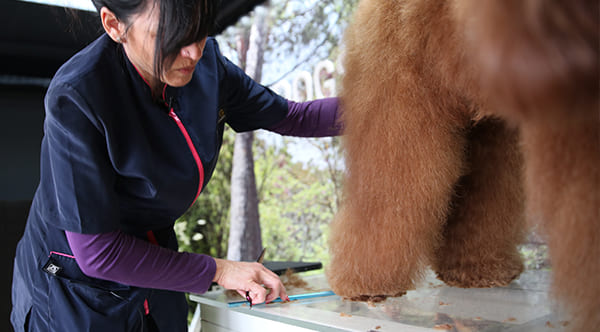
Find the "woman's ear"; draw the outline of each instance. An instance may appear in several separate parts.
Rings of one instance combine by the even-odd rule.
[[[107,34],[116,42],[120,43],[124,42],[125,36],[126,28],[125,24],[120,21],[113,12],[106,7],[102,7],[100,11],[100,16],[103,27]]]

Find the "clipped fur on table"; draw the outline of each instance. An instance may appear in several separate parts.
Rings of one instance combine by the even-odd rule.
[[[331,263],[326,274],[335,293],[353,299],[401,295],[413,288],[429,265],[446,284],[462,287],[487,287],[507,285],[524,270],[517,248],[526,230],[525,220],[539,224],[547,239],[553,267],[553,292],[571,315],[570,330],[579,331],[600,329],[600,215],[599,14],[598,1],[495,0],[362,0],[346,33],[345,74],[341,93],[348,174],[344,189],[345,200],[331,227],[330,243]]]

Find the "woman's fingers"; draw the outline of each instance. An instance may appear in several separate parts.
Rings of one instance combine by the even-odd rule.
[[[253,304],[263,303],[264,302],[269,303],[279,297],[283,300],[287,300],[287,294],[283,285],[280,279],[277,275],[260,264],[255,264],[258,271],[257,275],[258,281],[250,283],[250,296],[252,299]]]
[[[266,289],[257,283],[253,281],[249,281],[249,287],[247,290],[252,301],[252,305],[259,304],[265,302],[265,300],[267,296],[267,289]]]
[[[285,301],[289,300],[285,288],[277,275],[259,263],[239,262],[216,259],[217,269],[214,280],[227,289],[236,289],[239,294],[245,297],[246,291],[248,291],[253,304],[257,304],[265,302],[271,302],[278,297]]]
[[[264,271],[264,278],[263,283],[266,287],[270,289],[270,293],[266,296],[265,301],[268,303],[274,300],[279,297],[284,301],[288,301],[289,299],[286,292],[285,288],[280,279],[276,274],[269,270],[263,267]]]

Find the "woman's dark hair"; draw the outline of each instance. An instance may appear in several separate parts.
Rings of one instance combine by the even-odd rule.
[[[118,19],[129,25],[132,16],[141,12],[149,5],[157,6],[160,11],[155,48],[154,61],[154,68],[155,76],[160,80],[163,69],[171,65],[183,47],[204,39],[214,28],[218,5],[221,0],[91,0],[99,12],[102,7],[106,7],[113,12]]]

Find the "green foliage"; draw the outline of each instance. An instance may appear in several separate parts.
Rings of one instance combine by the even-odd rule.
[[[255,153],[255,167],[259,192],[261,224],[263,242],[264,246],[269,248],[267,260],[318,261],[327,262],[327,235],[328,225],[337,210],[339,193],[339,185],[342,175],[342,169],[319,168],[299,162],[292,162],[292,158],[285,147],[270,146],[257,146]],[[339,160],[340,155],[338,139],[321,139],[313,143],[323,147],[329,146],[333,154],[324,159]]]
[[[546,244],[525,244],[518,247],[523,259],[524,265],[526,270],[539,270],[550,269],[551,267],[549,259],[548,248]]]
[[[538,227],[533,227],[527,235],[526,241],[519,246],[519,251],[522,257],[524,263],[525,269],[530,270],[551,269],[551,264],[547,245],[543,237],[540,235]]]

